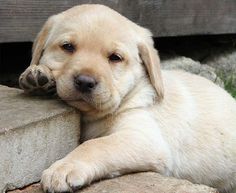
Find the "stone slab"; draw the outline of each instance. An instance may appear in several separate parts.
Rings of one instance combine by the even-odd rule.
[[[105,180],[98,182],[94,183],[90,186],[86,187],[76,193],[216,193],[219,192],[215,189],[208,187],[204,185],[193,184],[189,181],[172,178],[168,177],[164,177],[159,174],[150,172],[140,173],[122,176],[117,178]],[[43,193],[39,184],[35,184],[20,190],[9,191],[8,193]]]
[[[48,167],[54,162],[64,156],[78,145],[80,132],[79,128],[80,124],[79,113],[71,107],[69,107],[61,101],[56,99],[30,96],[25,95],[22,90],[10,88],[4,86],[0,86],[0,152],[0,192],[4,192],[5,190],[19,188],[40,180],[41,174],[44,169]]]

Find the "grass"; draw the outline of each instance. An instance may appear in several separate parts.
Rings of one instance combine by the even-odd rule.
[[[221,71],[217,71],[219,72],[216,71],[216,73],[219,78],[224,82],[224,86],[225,90],[227,90],[236,100],[236,74],[226,74]]]
[[[234,84],[236,77],[232,76],[229,76],[231,77],[225,80],[223,78],[225,88],[235,99],[236,97],[236,85]]]

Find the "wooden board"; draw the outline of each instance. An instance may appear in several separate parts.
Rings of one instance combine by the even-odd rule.
[[[236,33],[236,0],[165,0],[93,0],[42,0],[38,1],[32,0],[0,0],[0,42],[9,42],[32,41],[46,19],[51,15],[67,9],[75,5],[86,3],[98,3],[105,4],[124,14],[127,17],[141,25],[151,29],[156,37],[204,34],[219,34]]]

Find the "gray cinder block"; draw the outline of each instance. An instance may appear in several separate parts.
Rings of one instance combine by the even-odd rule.
[[[68,106],[61,101],[53,99],[38,97],[31,97],[24,94],[22,90],[0,86],[0,192],[4,192],[5,190],[18,188],[40,180],[42,171],[51,165],[55,161],[63,157],[78,145],[80,132],[80,115],[76,110]]]

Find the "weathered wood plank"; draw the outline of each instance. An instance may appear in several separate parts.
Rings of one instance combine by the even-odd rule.
[[[180,0],[176,1],[170,0],[101,0],[55,0],[51,1],[45,0],[36,1],[32,0],[0,0],[0,42],[28,41],[32,41],[42,25],[44,23],[48,16],[62,11],[75,5],[86,3],[98,3],[105,4],[124,14],[127,17],[143,26],[150,28],[156,37],[183,35],[206,34],[219,34],[236,33],[236,0]]]

